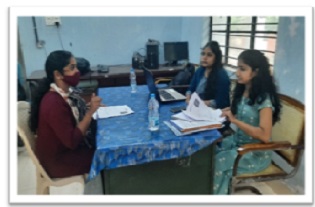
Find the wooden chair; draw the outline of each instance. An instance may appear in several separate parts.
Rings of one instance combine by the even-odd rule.
[[[30,104],[25,101],[18,101],[18,131],[24,143],[28,153],[32,160],[36,168],[37,186],[37,194],[49,194],[49,186],[55,186],[57,187],[67,185],[71,183],[78,182],[84,186],[85,179],[85,175],[81,175],[64,178],[50,178],[49,176],[38,160],[34,151],[35,149],[35,135],[31,131],[29,127],[28,123],[30,108]]]
[[[190,82],[189,84],[174,85],[170,85],[170,87],[182,94],[185,95],[186,92],[190,85],[189,86]],[[170,84],[171,82],[176,76],[172,77],[157,77],[155,80],[155,84],[165,83]],[[198,65],[189,63],[190,68],[191,67],[194,67],[194,69],[198,68]],[[187,63],[185,67],[189,66],[188,65]]]
[[[184,95],[185,95],[185,93],[189,87],[191,85],[171,85],[170,87],[177,91],[178,92]],[[155,84],[167,83],[168,85],[172,80],[172,78],[164,77],[162,78],[156,78],[155,80]]]
[[[234,194],[236,190],[249,189],[257,194],[262,194],[259,190],[249,184],[252,182],[257,182],[275,180],[291,178],[295,175],[299,167],[304,148],[304,105],[298,101],[285,95],[279,94],[282,105],[281,120],[274,125],[272,131],[272,142],[260,144],[247,144],[238,148],[238,155],[234,163],[233,172],[230,188],[230,193]],[[240,160],[244,154],[258,150],[272,150],[276,153],[288,164],[292,166],[292,170],[288,173],[273,160],[271,165],[266,169],[257,173],[237,174],[237,167]]]

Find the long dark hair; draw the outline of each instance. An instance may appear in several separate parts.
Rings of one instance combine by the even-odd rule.
[[[252,105],[256,103],[260,104],[267,98],[268,94],[271,100],[274,109],[273,114],[273,124],[280,120],[280,114],[281,106],[279,98],[277,94],[277,89],[270,71],[270,66],[267,57],[263,53],[258,50],[245,50],[238,56],[238,60],[242,60],[246,64],[250,66],[252,70],[257,72],[256,76],[253,77],[251,81],[251,87],[249,91],[249,100],[248,104]],[[237,105],[240,101],[243,95],[245,89],[245,85],[237,83],[237,84],[234,90],[232,103],[231,110],[233,114],[237,114]]]
[[[212,66],[212,70],[210,74],[208,75],[207,82],[205,90],[205,95],[204,99],[207,100],[213,99],[215,98],[216,84],[216,76],[218,71],[222,69],[222,52],[218,43],[219,42],[213,41],[209,42],[201,49],[203,50],[206,48],[210,48],[215,55],[215,60],[213,65]]]
[[[70,62],[71,57],[73,57],[72,53],[68,51],[60,50],[56,50],[58,51],[51,52],[47,58],[45,65],[46,77],[41,80],[40,81],[37,88],[35,90],[31,105],[31,113],[29,121],[29,125],[31,130],[32,130],[35,134],[38,127],[39,110],[41,101],[43,97],[47,92],[50,88],[50,84],[54,82],[54,71],[56,70],[63,74],[63,68],[69,64]]]

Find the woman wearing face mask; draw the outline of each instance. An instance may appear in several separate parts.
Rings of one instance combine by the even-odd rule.
[[[91,98],[90,107],[86,108],[85,102],[78,95],[74,94],[71,88],[77,85],[80,79],[80,73],[77,68],[75,59],[71,53],[67,51],[60,50],[52,52],[48,57],[45,64],[45,68],[47,77],[43,79],[38,88],[31,106],[30,127],[33,132],[37,134],[36,145],[36,153],[40,162],[52,178],[59,178],[82,174],[89,172],[94,151],[93,147],[87,143],[86,137],[91,134],[90,126],[93,114],[101,104],[101,99],[93,94]]]

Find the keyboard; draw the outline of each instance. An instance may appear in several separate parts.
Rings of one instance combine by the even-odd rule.
[[[160,96],[161,96],[166,100],[175,100],[175,97],[173,96],[169,93],[163,90],[160,90],[159,92]]]

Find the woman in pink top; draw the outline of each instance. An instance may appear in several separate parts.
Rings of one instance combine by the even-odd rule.
[[[39,85],[31,106],[30,126],[31,130],[37,134],[36,145],[36,154],[41,163],[51,178],[59,178],[88,173],[90,169],[92,159],[94,152],[94,148],[87,141],[86,137],[91,135],[91,126],[92,115],[98,108],[101,104],[101,98],[93,94],[91,98],[90,107],[87,108],[85,102],[78,95],[73,92],[72,88],[78,84],[80,79],[80,73],[76,65],[76,61],[73,55],[67,51],[60,50],[50,53],[46,61],[45,68],[47,77],[43,79]]]

